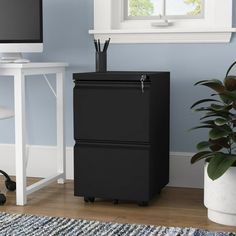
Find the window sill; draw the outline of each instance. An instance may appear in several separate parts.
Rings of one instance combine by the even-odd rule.
[[[133,30],[122,29],[118,30],[112,29],[114,30],[90,30],[88,34],[93,34],[95,38],[98,38],[104,41],[108,38],[112,38],[111,43],[229,43],[233,32],[236,32],[236,28],[215,28],[217,29],[212,28],[192,29],[184,28],[186,29],[177,29],[163,28],[161,29],[153,29],[143,30],[139,29]]]

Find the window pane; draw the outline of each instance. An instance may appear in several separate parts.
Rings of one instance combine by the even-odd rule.
[[[163,4],[163,0],[128,0],[128,16],[132,16],[130,17],[137,16],[156,16],[162,14]]]
[[[166,0],[166,15],[188,15],[193,16],[200,15],[202,10],[202,1],[204,0]]]

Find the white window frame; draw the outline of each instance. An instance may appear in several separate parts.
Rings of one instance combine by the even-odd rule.
[[[205,0],[204,11],[204,18],[198,19],[173,19],[168,27],[164,27],[153,28],[151,24],[154,20],[124,20],[124,0],[94,0],[94,29],[89,31],[89,33],[94,35],[95,38],[99,38],[103,41],[110,37],[111,39],[111,43],[223,43],[230,42],[232,32],[236,32],[234,27],[232,29],[232,17],[233,5],[232,0]]]
[[[128,6],[129,0],[123,0],[124,2],[123,6],[124,14],[124,20],[146,20],[169,19],[199,19],[204,18],[204,8],[205,4],[204,4],[206,0],[202,0],[202,2],[201,6],[202,10],[201,14],[194,16],[196,15],[166,15],[166,0],[162,0],[162,10],[163,14],[159,16],[129,16],[128,13]]]

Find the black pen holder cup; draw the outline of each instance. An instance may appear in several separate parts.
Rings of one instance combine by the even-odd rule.
[[[107,70],[107,52],[96,52],[96,72],[106,72]]]

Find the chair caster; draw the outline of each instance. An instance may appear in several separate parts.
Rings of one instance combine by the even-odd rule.
[[[0,205],[4,205],[6,201],[6,199],[5,195],[0,193]]]
[[[145,207],[148,206],[148,201],[141,201],[139,203],[138,201],[138,205],[141,207]]]
[[[84,202],[89,202],[89,199],[86,197],[84,197]]]
[[[114,199],[113,202],[114,205],[116,205],[120,202],[119,201],[118,199]]]
[[[84,197],[84,200],[86,203],[91,202],[93,203],[95,200],[95,198],[93,197]]]
[[[11,179],[7,173],[2,170],[0,170],[0,173],[6,178],[5,183],[6,188],[10,191],[15,191],[16,189],[16,182],[11,180]]]
[[[94,197],[90,197],[89,200],[90,202],[94,203],[95,199]]]
[[[15,191],[16,189],[16,182],[11,180],[6,180],[5,183],[6,188],[10,191]]]

